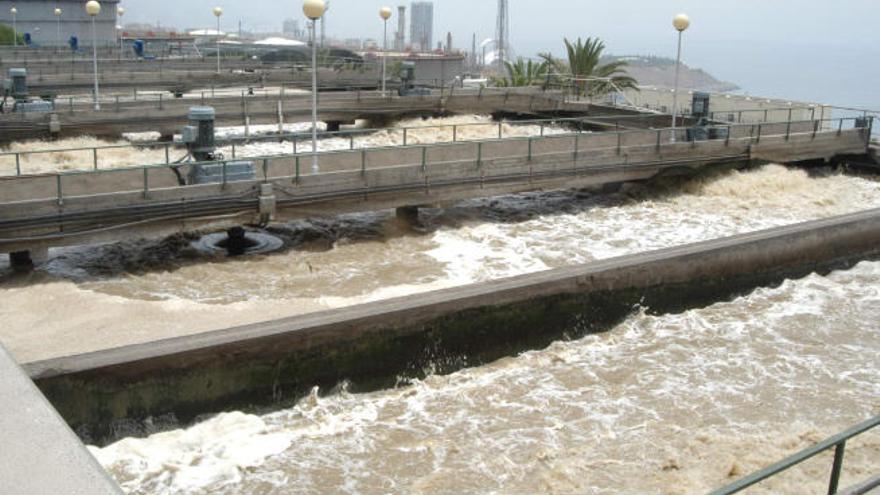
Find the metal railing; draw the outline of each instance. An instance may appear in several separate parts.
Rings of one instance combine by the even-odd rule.
[[[369,166],[372,157],[397,147],[360,148],[356,150],[310,151],[292,154],[256,156],[246,158],[262,166],[262,180],[288,180],[298,185],[303,177],[314,175],[304,173],[302,167],[307,167],[311,157],[316,153],[322,170],[318,175],[357,172],[364,176],[368,171],[405,166],[417,166],[424,172],[431,166],[474,163],[480,174],[479,179],[490,164],[513,159],[522,159],[531,164],[538,158],[557,159],[573,162],[572,173],[579,173],[578,164],[593,153],[609,151],[618,156],[629,166],[628,153],[640,150],[660,150],[669,146],[695,146],[697,142],[687,142],[685,129],[665,129],[651,130],[628,130],[604,133],[588,133],[574,132],[541,137],[519,137],[504,139],[505,143],[517,141],[527,143],[521,154],[506,156],[487,156],[485,149],[489,144],[501,142],[501,138],[495,139],[466,141],[473,146],[473,157],[450,162],[430,160],[427,150],[459,145],[463,142],[408,146],[403,148],[419,151],[420,159],[410,163],[394,163]],[[56,183],[55,200],[60,206],[69,195],[65,193],[64,178],[103,173],[115,174],[141,170],[142,182],[135,190],[142,190],[145,198],[151,190],[150,171],[168,170],[197,165],[218,165],[223,171],[223,186],[226,184],[226,168],[231,159],[211,162],[190,162],[175,164],[151,164],[98,170],[66,171],[24,176],[25,179],[49,179]],[[726,125],[727,137],[708,141],[723,142],[726,147],[736,143],[756,144],[771,138],[789,139],[793,135],[817,135],[818,122],[810,124],[810,131],[791,132],[792,123]],[[555,139],[572,139],[572,146],[559,151],[542,152],[532,149],[541,142]],[[271,163],[279,161],[291,163],[290,174],[274,175],[269,173]],[[839,135],[845,130],[865,129],[844,124],[846,119],[838,119],[835,130],[822,131],[826,134]],[[324,171],[325,163],[338,157],[353,165]],[[527,179],[544,173],[529,166]],[[589,147],[590,139],[601,140],[601,146]],[[420,181],[419,185],[430,186],[432,182]],[[772,130],[764,131],[765,126],[772,126]],[[345,154],[355,158],[346,160]],[[708,158],[697,156],[696,160]]]
[[[713,491],[710,495],[730,495],[739,492],[760,482],[777,475],[791,468],[832,448],[835,450],[828,488],[827,495],[833,495],[837,493],[843,463],[846,441],[880,425],[880,416],[876,416],[824,440],[813,446],[803,450],[774,464],[738,480],[726,486]],[[878,484],[868,489],[880,486],[880,479],[877,479]]]
[[[411,138],[413,133],[437,130],[449,132],[448,139],[438,140],[431,144],[449,142],[474,141],[482,138],[468,139],[463,137],[461,129],[486,128],[493,129],[494,137],[501,139],[505,138],[505,126],[519,127],[534,126],[538,128],[536,136],[543,137],[550,129],[553,134],[562,134],[566,132],[552,128],[563,126],[580,131],[606,121],[608,126],[625,127],[628,121],[642,119],[641,115],[606,116],[559,118],[453,124],[438,124],[434,125],[352,129],[320,132],[319,138],[323,140],[337,138],[348,139],[348,150],[356,149],[356,138],[383,132],[393,136],[399,136],[400,146],[412,145]],[[180,143],[151,141],[141,143],[22,151],[0,152],[0,165],[15,166],[15,176],[29,175],[23,160],[32,156],[81,153],[85,159],[79,169],[100,170],[101,154],[121,150],[164,150],[164,164],[172,164],[175,160],[170,151],[184,148]],[[266,156],[281,156],[289,154],[299,154],[301,143],[311,144],[309,131],[298,132],[276,132],[260,135],[216,139],[216,146],[230,148],[231,159],[251,157],[239,152],[240,146],[263,142],[288,142],[290,146],[290,153],[284,152]],[[0,176],[4,175],[0,168]]]

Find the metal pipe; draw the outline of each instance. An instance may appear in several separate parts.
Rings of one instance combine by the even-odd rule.
[[[382,64],[382,80],[381,85],[383,98],[386,96],[386,74],[387,52],[387,19],[383,19],[383,26],[384,32]]]
[[[316,34],[317,20],[312,20],[311,38],[312,50],[312,147],[312,173],[319,173],[317,150],[317,57]]]
[[[682,35],[683,31],[678,31],[678,36],[677,53],[675,73],[675,81],[673,101],[672,124],[672,134],[671,141],[675,143],[676,137],[676,133],[675,131],[677,123],[678,103],[679,81],[682,46]]]
[[[98,71],[97,54],[97,43],[95,21],[95,16],[91,15],[91,22],[92,35],[93,55],[94,84],[95,110],[100,110],[99,93]]]

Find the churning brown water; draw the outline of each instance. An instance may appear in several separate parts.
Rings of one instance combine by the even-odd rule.
[[[880,262],[865,262],[847,271],[786,282],[778,288],[760,289],[746,297],[679,314],[654,316],[638,313],[608,333],[566,342],[446,376],[433,376],[400,388],[367,394],[336,393],[324,398],[314,394],[292,408],[261,416],[227,412],[187,429],[156,434],[146,439],[127,439],[93,452],[125,489],[133,493],[654,493],[702,493],[799,450],[842,428],[880,412],[880,330]],[[823,494],[831,459],[827,455],[763,485],[752,493]],[[844,486],[866,479],[880,467],[880,434],[871,434],[848,444]]]
[[[446,376],[432,376],[397,389],[364,394],[313,395],[292,408],[260,416],[229,412],[191,427],[91,450],[128,491],[135,493],[701,493],[880,411],[880,331],[880,263],[865,262],[850,270],[788,282],[736,300],[676,314],[653,316],[640,312],[607,333],[566,342]],[[234,260],[207,260],[187,247],[187,239],[58,250],[44,270],[25,279],[13,277],[1,284],[0,337],[20,360],[187,333],[418,292],[702,240],[880,206],[880,184],[876,180],[833,173],[811,177],[802,171],[769,166],[690,181],[653,192],[637,187],[600,197],[583,192],[537,193],[465,202],[447,210],[426,212],[424,234],[389,235],[387,213],[297,222],[273,228],[292,248],[274,255]],[[831,462],[826,457],[762,488],[765,493],[818,493]],[[845,485],[877,472],[880,442],[875,434],[849,445]],[[126,332],[118,332],[118,321],[127,321]]]

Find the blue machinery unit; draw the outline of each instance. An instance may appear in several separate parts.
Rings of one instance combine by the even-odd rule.
[[[214,162],[222,157],[215,151],[215,111],[213,107],[190,107],[188,117],[189,123],[181,132],[181,142],[187,145],[188,156],[196,162],[190,169],[187,179],[187,184],[225,183],[233,181],[250,180],[255,179],[254,165],[252,161],[239,161],[212,163],[200,163],[204,162]]]
[[[8,72],[8,79],[5,79],[3,85],[3,97],[0,103],[0,113],[14,112],[19,113],[52,112],[54,109],[54,102],[41,99],[31,99],[29,93],[27,82],[27,71],[23,68],[10,68]],[[11,108],[8,107],[7,102],[11,97],[13,101]]]

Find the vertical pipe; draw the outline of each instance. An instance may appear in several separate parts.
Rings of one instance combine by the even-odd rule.
[[[316,34],[316,20],[312,20],[311,38],[312,46],[312,147],[312,173],[318,173],[319,169],[317,151],[317,57]]]
[[[673,131],[671,140],[674,142],[676,138],[676,133],[675,131],[677,123],[679,82],[682,45],[682,31],[678,32],[677,54],[675,70],[675,80],[673,100],[672,127]]]
[[[99,95],[98,70],[97,57],[97,43],[95,21],[95,17],[93,14],[91,17],[92,38],[93,52],[93,60],[94,84],[95,110],[100,110]]]
[[[215,14],[217,18],[217,26],[216,33],[217,39],[216,43],[217,55],[216,59],[217,67],[216,71],[218,75],[221,70],[221,66],[220,43],[220,16]]]
[[[387,49],[387,19],[384,19],[383,22],[384,35],[383,45],[382,68],[382,80],[381,85],[383,98],[386,96],[386,71]]]

